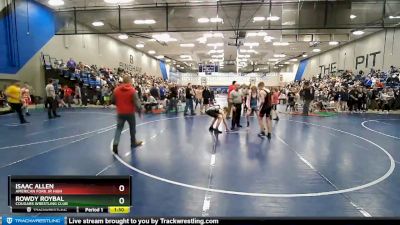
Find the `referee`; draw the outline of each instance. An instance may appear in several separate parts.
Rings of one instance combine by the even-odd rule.
[[[49,79],[45,89],[46,91],[46,104],[48,108],[48,118],[51,119],[58,117],[60,117],[60,115],[58,115],[56,111],[57,107],[57,102],[56,97],[55,90],[52,79]],[[53,113],[53,117],[52,115]]]

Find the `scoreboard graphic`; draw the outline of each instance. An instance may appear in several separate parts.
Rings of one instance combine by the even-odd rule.
[[[12,213],[52,213],[50,212],[60,213],[129,213],[132,201],[131,184],[131,176],[55,176],[50,177],[42,176],[9,176],[9,189],[8,204]]]

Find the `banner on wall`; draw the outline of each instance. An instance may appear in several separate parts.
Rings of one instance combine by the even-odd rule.
[[[166,66],[164,62],[160,61],[159,64],[160,62],[160,68],[162,76],[164,80],[168,80],[168,75]]]

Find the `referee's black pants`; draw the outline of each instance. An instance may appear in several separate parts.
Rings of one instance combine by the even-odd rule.
[[[232,122],[232,129],[236,127],[240,127],[240,120],[241,116],[242,104],[233,104],[234,108],[237,110],[233,111]]]
[[[51,118],[52,118],[52,114],[51,116],[52,113],[55,118],[57,115],[56,111],[57,105],[57,100],[55,100],[55,99],[51,97],[47,97],[46,102],[46,103],[48,106],[48,117]]]

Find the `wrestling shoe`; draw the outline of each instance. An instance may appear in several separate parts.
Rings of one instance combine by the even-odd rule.
[[[140,146],[143,145],[143,141],[135,141],[137,142],[132,142],[131,145],[132,148],[135,148]]]

